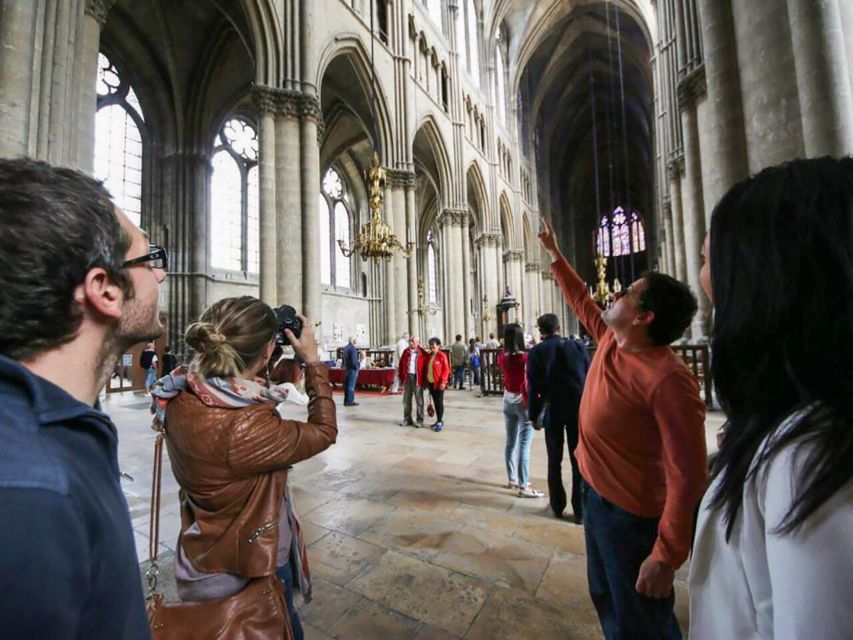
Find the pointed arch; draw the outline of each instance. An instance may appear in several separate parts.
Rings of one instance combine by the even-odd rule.
[[[432,168],[435,173],[434,179],[437,181],[439,201],[445,206],[449,202],[451,186],[451,164],[447,146],[436,120],[432,114],[425,114],[417,124],[417,128],[413,141],[413,148],[416,155],[418,151],[418,140],[422,135],[433,157]],[[421,158],[420,161],[425,167],[429,158]]]
[[[513,219],[511,206],[506,191],[502,191],[499,200],[499,206],[501,229],[504,236],[504,249],[507,250],[518,246],[518,231],[515,226]]]
[[[467,198],[469,206],[475,221],[475,228],[478,233],[482,233],[488,228],[487,221],[488,201],[487,192],[481,170],[477,161],[473,161],[466,171],[466,184]]]

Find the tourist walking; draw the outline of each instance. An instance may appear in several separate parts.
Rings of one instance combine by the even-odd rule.
[[[471,373],[471,380],[475,388],[480,385],[480,368],[481,364],[480,355],[480,349],[474,338],[470,338],[469,342],[467,358],[468,367]]]
[[[716,640],[722,638],[848,640],[853,632],[853,555],[850,548],[853,529],[853,361],[853,158],[800,160],[765,170],[732,188],[715,207],[706,243],[700,280],[714,307],[712,374],[716,392],[727,418],[712,470],[712,482],[700,505],[689,578],[691,640]]]
[[[497,355],[497,363],[503,375],[504,384],[503,409],[506,430],[505,459],[508,481],[507,487],[518,491],[518,497],[535,498],[542,497],[544,493],[532,487],[529,477],[529,467],[530,451],[533,434],[533,428],[527,414],[527,403],[526,368],[528,355],[525,349],[523,328],[518,324],[512,323],[505,326],[503,351]]]
[[[560,336],[559,320],[555,314],[549,313],[538,317],[537,326],[543,340],[531,349],[528,354],[527,373],[529,400],[528,416],[533,423],[540,422],[544,428],[548,465],[548,478],[549,500],[552,511],[557,518],[562,518],[567,504],[567,498],[562,479],[562,465],[564,450],[567,443],[572,473],[571,502],[574,523],[580,524],[582,520],[582,501],[581,492],[582,480],[575,453],[578,442],[578,413],[585,380],[590,361],[587,350],[579,340],[567,339]]]
[[[347,344],[343,350],[343,364],[345,372],[344,391],[344,406],[358,406],[359,403],[355,401],[354,397],[356,384],[361,364],[359,352],[357,348],[357,339],[354,337],[350,337]]]
[[[433,337],[428,340],[429,350],[423,359],[425,369],[423,377],[427,383],[435,414],[435,421],[430,427],[438,433],[444,429],[444,395],[450,376],[450,366],[447,356],[441,350],[441,340],[437,337]]]
[[[418,336],[412,336],[407,349],[403,351],[397,370],[399,378],[404,381],[403,414],[402,426],[411,426],[422,427],[424,420],[424,405],[423,390],[426,383],[425,377],[426,369],[425,365],[427,353],[420,344]],[[412,420],[412,397],[416,399],[416,421]]]
[[[453,375],[453,383],[454,389],[461,390],[464,386],[464,376],[466,364],[467,349],[461,335],[455,335],[455,341],[450,348],[452,373]]]
[[[607,640],[625,637],[659,639],[682,638],[674,612],[673,582],[676,570],[685,562],[689,551],[695,511],[706,484],[707,466],[704,423],[705,411],[696,379],[668,345],[684,333],[697,309],[696,299],[687,286],[662,273],[647,272],[615,297],[603,314],[593,299],[586,285],[562,255],[550,223],[543,218],[539,240],[552,259],[551,269],[566,301],[599,345],[588,372],[580,407],[577,458],[583,480],[583,514],[590,593]]]
[[[155,348],[155,342],[149,342],[141,353],[139,362],[140,366],[145,372],[144,386],[146,395],[150,395],[150,391],[157,379],[158,363],[158,359]]]

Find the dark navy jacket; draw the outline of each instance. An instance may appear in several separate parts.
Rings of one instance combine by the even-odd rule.
[[[352,343],[348,343],[343,350],[343,360],[344,368],[348,370],[359,370],[360,366],[358,349]]]
[[[564,425],[577,426],[579,406],[590,361],[589,354],[581,342],[554,334],[546,337],[528,352],[527,372],[528,390],[528,413],[531,421],[536,421],[547,402],[548,406],[548,414],[545,418],[545,426],[560,426]]]
[[[55,385],[35,375],[11,359],[0,355],[0,595],[0,637],[7,639],[63,640],[68,639],[105,640],[150,638],[128,507],[119,482],[116,428],[103,412],[76,400]]]

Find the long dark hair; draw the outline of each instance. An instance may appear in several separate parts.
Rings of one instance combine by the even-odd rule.
[[[525,344],[523,328],[518,323],[509,323],[504,328],[504,339],[503,350],[509,355],[525,352]]]
[[[724,509],[729,540],[741,504],[744,484],[777,452],[793,443],[802,448],[802,470],[795,481],[792,507],[779,523],[770,523],[782,534],[792,533],[853,477],[853,320],[853,223],[853,159],[822,158],[796,161],[768,169],[732,188],[721,200],[712,217],[710,245],[711,280],[715,301],[712,371],[717,395],[728,417],[712,476],[720,482],[710,504]],[[794,412],[801,412],[790,428],[767,439]]]

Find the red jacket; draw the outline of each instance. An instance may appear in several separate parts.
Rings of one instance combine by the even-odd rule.
[[[421,387],[426,386],[426,376],[425,359],[428,359],[429,353],[419,344],[418,349],[419,356],[416,364],[417,382],[417,386]],[[403,353],[398,364],[398,376],[401,383],[405,383],[408,376],[409,364],[411,357],[411,349],[407,348]]]
[[[450,365],[446,354],[441,351],[437,351],[433,366],[433,375],[436,388],[442,390],[446,388],[450,375]],[[424,386],[428,386],[428,367],[433,354],[427,351],[420,365],[422,378]]]

